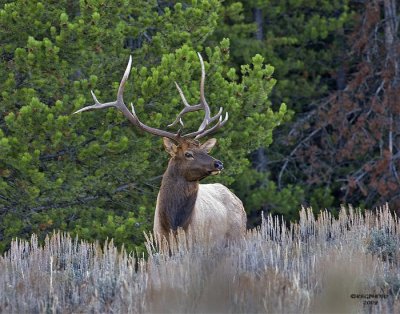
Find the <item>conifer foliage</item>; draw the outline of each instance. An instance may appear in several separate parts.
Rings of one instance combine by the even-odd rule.
[[[371,208],[389,202],[392,208],[398,211],[400,207],[399,191],[400,185],[400,124],[399,120],[400,106],[400,23],[398,2],[391,0],[377,1],[353,1],[354,25],[347,35],[347,59],[345,63],[346,84],[343,90],[332,91],[328,97],[320,100],[318,108],[308,112],[307,117],[298,123],[293,129],[295,150],[288,160],[291,164],[288,171],[300,170],[305,176],[304,182],[313,187],[323,188],[336,198],[336,202],[351,203]]]
[[[208,47],[205,42],[215,30],[221,6],[219,1],[195,1],[172,4],[166,1],[110,1],[102,0],[80,1],[33,1],[17,0],[1,4],[0,13],[0,251],[6,249],[13,236],[28,237],[34,231],[42,237],[52,229],[67,230],[87,240],[113,238],[118,245],[125,244],[129,251],[143,243],[143,230],[151,230],[156,195],[167,157],[162,151],[161,140],[142,133],[134,128],[115,110],[93,112],[82,115],[70,115],[76,110],[93,102],[90,90],[102,101],[113,101],[129,56],[133,55],[133,66],[125,93],[126,102],[134,102],[141,118],[146,124],[163,128],[171,122],[183,106],[173,81],[178,81],[190,103],[196,103],[199,98],[200,67],[196,52],[201,52],[205,60],[207,76],[206,95],[212,110],[218,111],[220,104],[229,112],[230,121],[218,135],[219,145],[214,155],[224,161],[227,170],[218,180],[226,184],[233,184],[249,166],[249,152],[272,143],[272,130],[283,121],[286,111],[285,104],[273,111],[268,97],[275,83],[272,66],[266,65],[262,56],[256,55],[238,71],[228,66],[230,56],[229,39],[224,39]],[[194,128],[201,120],[200,114],[192,113],[186,120],[185,128]]]
[[[333,91],[344,89],[346,82],[346,65],[345,61],[348,57],[345,42],[345,36],[352,27],[353,15],[353,8],[348,0],[322,0],[318,1],[298,0],[285,1],[275,0],[262,1],[254,0],[240,2],[227,0],[222,8],[221,20],[222,26],[215,34],[221,37],[223,33],[228,33],[232,41],[232,56],[236,64],[249,61],[255,52],[259,53],[276,68],[274,76],[278,80],[270,96],[273,104],[287,103],[290,114],[291,122],[283,124],[274,134],[274,143],[269,147],[263,147],[252,153],[253,168],[248,170],[245,179],[235,182],[235,186],[248,207],[252,209],[255,220],[259,219],[260,213],[255,213],[257,209],[276,214],[282,214],[288,219],[296,219],[298,204],[310,204],[315,208],[331,208],[339,204],[326,186],[310,184],[301,166],[311,162],[306,158],[297,164],[297,145],[301,146],[302,139],[313,132],[314,124],[306,118]],[[304,132],[304,128],[310,128],[309,132]]]

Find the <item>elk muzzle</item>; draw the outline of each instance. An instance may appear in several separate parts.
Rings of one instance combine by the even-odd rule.
[[[223,168],[223,163],[221,161],[217,160],[215,160],[214,163],[214,170],[213,170],[209,173],[212,175],[216,175],[220,173],[223,170],[224,166]]]

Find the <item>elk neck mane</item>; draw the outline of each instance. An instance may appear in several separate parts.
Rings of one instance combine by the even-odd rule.
[[[163,176],[159,193],[159,200],[158,204],[159,208],[159,218],[162,229],[167,233],[172,229],[172,230],[176,231],[179,226],[186,230],[190,223],[192,218],[199,188],[199,182],[197,181],[189,182],[180,174],[178,168],[173,159],[171,159],[167,169]]]

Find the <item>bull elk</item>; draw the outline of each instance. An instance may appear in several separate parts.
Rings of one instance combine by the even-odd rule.
[[[204,89],[205,81],[205,69],[203,60],[199,52],[198,54],[201,66],[200,97],[200,104],[190,105],[187,101],[179,85],[175,82],[176,87],[184,104],[184,108],[178,115],[174,122],[167,127],[172,127],[179,123],[183,125],[182,118],[186,113],[204,110],[204,118],[197,131],[186,134],[182,134],[181,130],[175,133],[147,126],[138,119],[132,102],[130,111],[126,106],[123,99],[124,88],[131,69],[132,58],[130,56],[128,64],[118,89],[116,101],[104,103],[100,103],[93,92],[91,91],[95,104],[81,109],[74,113],[95,109],[100,109],[110,107],[114,107],[120,110],[131,123],[140,129],[151,134],[162,137],[165,149],[171,156],[166,170],[163,176],[160,189],[158,194],[154,220],[154,231],[155,235],[168,238],[169,233],[180,228],[200,231],[202,235],[207,235],[208,239],[217,240],[237,239],[246,232],[246,217],[243,205],[239,198],[226,187],[221,184],[199,184],[199,181],[210,175],[219,174],[223,169],[223,163],[209,155],[210,150],[216,145],[216,139],[212,138],[201,144],[198,140],[215,132],[227,122],[228,114],[222,119],[222,107],[216,115],[211,116],[210,109],[205,97]]]

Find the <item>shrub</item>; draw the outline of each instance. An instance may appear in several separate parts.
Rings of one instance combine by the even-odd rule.
[[[384,230],[372,230],[370,234],[370,238],[368,244],[367,250],[373,254],[377,255],[381,257],[385,260],[392,260],[398,254],[399,246],[400,242],[399,241],[398,236],[391,234]]]
[[[400,301],[395,292],[396,283],[387,283],[386,287],[381,284],[390,278],[396,278],[398,287],[399,263],[389,262],[369,253],[366,236],[379,228],[389,228],[395,237],[399,235],[399,224],[386,207],[376,213],[367,211],[364,215],[352,209],[342,209],[337,220],[326,211],[322,212],[316,220],[311,210],[302,209],[299,224],[282,225],[279,219],[269,216],[264,219],[261,228],[249,231],[243,241],[223,246],[199,246],[182,232],[171,246],[155,241],[149,234],[145,244],[149,254],[147,260],[141,256],[128,255],[124,250],[118,251],[111,240],[101,246],[97,243],[89,243],[59,232],[47,238],[43,246],[39,245],[37,238],[34,234],[30,242],[14,240],[10,250],[0,257],[0,312],[13,313],[34,313],[51,312],[60,313],[93,312],[142,313],[146,312],[189,313],[225,312],[234,313],[259,313],[360,312],[379,313],[400,311]]]

